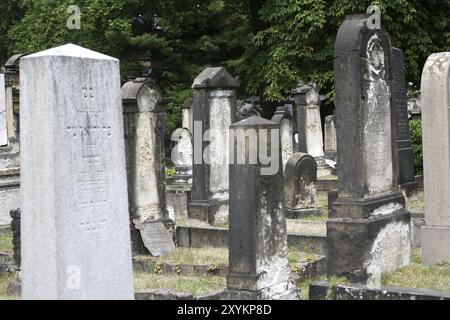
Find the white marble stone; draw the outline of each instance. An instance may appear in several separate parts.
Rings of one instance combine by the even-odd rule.
[[[5,146],[8,144],[7,126],[6,109],[5,85],[5,79],[4,74],[0,74],[0,147]]]
[[[422,112],[424,173],[425,205],[425,216],[426,226],[422,230],[422,251],[424,263],[432,264],[450,261],[450,119],[450,52],[432,54],[427,61],[423,71],[422,80]]]
[[[315,158],[324,157],[324,149],[323,140],[321,119],[320,112],[320,106],[319,93],[316,87],[313,87],[306,96],[306,100],[307,104],[306,109],[306,137],[307,149],[308,153]]]
[[[21,177],[22,293],[24,299],[130,299],[134,297],[124,146],[123,121],[121,100],[119,60],[70,44],[24,57],[21,61]]]

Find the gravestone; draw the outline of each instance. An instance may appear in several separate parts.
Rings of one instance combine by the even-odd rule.
[[[284,106],[282,107],[278,107],[272,119],[272,121],[280,125],[281,152],[282,156],[283,172],[284,172],[286,165],[288,161],[294,153],[294,147],[295,143],[294,139],[295,125],[294,120],[292,116]]]
[[[257,104],[243,102],[242,105],[238,105],[238,112],[237,117],[238,121],[254,116],[261,116],[262,112]]]
[[[322,126],[320,111],[320,98],[319,91],[315,84],[306,85],[302,80],[293,91],[294,99],[296,107],[296,120],[298,128],[298,151],[300,152],[309,154],[315,158],[318,166],[318,177],[328,176],[332,174],[332,168],[325,162],[324,153]]]
[[[333,115],[325,117],[325,158],[336,162],[337,158],[337,143],[336,124],[335,126],[336,121],[336,117]]]
[[[141,233],[143,241],[146,247],[151,255],[157,257],[161,255],[175,250],[175,246],[172,238],[169,232],[165,227],[164,223],[160,222],[144,222],[141,226]]]
[[[229,126],[236,120],[236,90],[240,85],[239,81],[230,75],[225,68],[206,68],[196,78],[192,86],[194,92],[193,113],[194,118],[193,141],[194,149],[193,180],[191,196],[191,201],[188,207],[188,213],[190,218],[206,221],[212,224],[224,224],[228,222],[228,205],[229,193],[228,164]]]
[[[150,78],[138,78],[124,84],[121,88],[124,119],[125,142],[130,216],[133,222],[131,230],[133,249],[135,253],[146,254],[141,237],[141,223],[152,221],[164,221],[168,220],[165,191],[165,155],[164,148],[166,109],[166,103],[158,86]]]
[[[414,155],[410,135],[408,122],[407,97],[407,93],[402,50],[393,47],[392,56],[393,61],[392,66],[393,77],[392,84],[392,101],[397,114],[396,113],[397,121],[397,138],[396,145],[398,157],[399,175],[398,181],[400,185],[405,191],[408,196],[416,190],[417,190],[418,184],[415,180]]]
[[[134,294],[130,242],[122,111],[120,91],[120,77],[119,60],[72,44],[68,44],[27,56],[21,60],[21,110],[20,114],[21,130],[21,206],[22,298],[27,299],[134,299]]]
[[[229,273],[227,277],[227,289],[224,294],[224,299],[249,300],[282,299],[299,299],[294,283],[290,278],[290,270],[288,262],[288,252],[286,223],[282,208],[283,192],[275,192],[283,189],[283,179],[281,167],[281,151],[279,143],[279,124],[259,117],[254,116],[231,125],[233,136],[230,154],[234,156],[233,162],[230,166],[230,213],[229,236]],[[269,162],[265,157],[270,154]]]
[[[182,106],[182,127],[188,129],[192,134],[193,130],[193,98],[189,97],[191,98],[186,99]]]
[[[304,218],[308,216],[320,214],[320,210],[316,208],[317,171],[317,165],[315,159],[310,155],[302,153],[296,153],[291,157],[287,163],[284,175],[284,208],[286,218],[291,219]]]
[[[4,74],[0,74],[0,147],[2,147],[7,146],[8,142],[7,126],[6,109],[5,83],[5,78]]]
[[[175,183],[183,183],[192,184],[192,173],[193,153],[192,138],[191,134],[188,129],[184,128],[177,128],[172,134],[171,139],[175,144],[175,145],[172,151],[172,160],[174,164],[175,168],[175,175],[174,177]]]
[[[405,209],[405,200],[398,187],[396,140],[396,112],[391,95],[392,67],[392,48],[389,34],[383,29],[372,29],[367,26],[369,15],[349,15],[338,31],[335,48],[335,60],[334,65],[336,96],[335,100],[337,121],[338,164],[339,190],[338,198],[333,205],[332,215],[327,223],[327,259],[329,275],[345,276],[352,281],[376,283],[384,272],[390,272],[409,263],[411,247],[410,234],[410,214]]]
[[[432,54],[428,59],[423,70],[421,89],[422,93],[422,105],[423,147],[425,203],[425,218],[426,226],[421,229],[422,254],[424,263],[430,265],[445,262],[450,262],[450,125],[449,121],[450,113],[450,52]]]

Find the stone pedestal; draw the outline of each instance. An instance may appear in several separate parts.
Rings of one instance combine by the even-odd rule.
[[[78,46],[70,44],[30,55],[21,60],[21,110],[20,114],[21,130],[21,207],[22,299],[59,299],[64,300],[133,299],[134,295],[130,240],[126,171],[123,132],[123,121],[120,88],[120,69],[118,60]]]
[[[229,237],[229,273],[227,277],[227,290],[223,296],[228,299],[298,299],[298,293],[293,282],[290,278],[291,273],[287,259],[288,253],[286,223],[282,208],[283,192],[276,192],[283,189],[283,179],[281,165],[279,139],[279,124],[254,116],[230,126],[234,133],[232,154],[237,160],[240,155],[246,155],[245,161],[237,161],[230,165],[230,214]],[[262,154],[266,155],[271,150],[271,165],[263,165],[259,153],[262,149]],[[246,144],[246,137],[253,140]],[[262,140],[265,134],[266,140]]]
[[[228,201],[229,197],[228,162],[229,127],[236,119],[236,90],[240,84],[238,80],[233,77],[223,68],[206,68],[194,81],[192,88],[194,89],[194,127],[193,134],[194,156],[191,201],[188,207],[189,217],[209,222],[211,224],[224,224],[228,222]]]
[[[422,78],[422,101],[423,111],[422,115],[423,137],[425,208],[425,217],[426,227],[422,227],[422,254],[424,263],[430,265],[445,262],[450,262],[450,122],[450,52],[433,54],[428,59],[424,68]]]
[[[411,246],[410,239],[410,214],[405,211],[405,200],[398,188],[398,174],[396,144],[396,114],[391,95],[392,89],[392,49],[389,35],[382,29],[368,29],[367,24],[368,15],[355,15],[347,17],[339,30],[336,41],[334,70],[335,74],[338,157],[339,195],[334,204],[330,219],[327,224],[327,259],[329,275],[345,276],[352,281],[378,283],[383,272],[390,272],[409,263]]]

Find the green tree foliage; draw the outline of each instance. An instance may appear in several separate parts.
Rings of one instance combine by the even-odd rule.
[[[365,12],[371,4],[379,5],[382,12],[382,22],[392,37],[394,46],[404,49],[407,79],[418,88],[422,67],[427,57],[433,52],[450,51],[450,1],[444,0],[261,0],[21,0],[2,0],[0,7],[0,54],[3,61],[12,53],[33,52],[70,42],[117,57],[121,60],[122,81],[133,78],[151,70],[151,75],[173,100],[169,110],[169,128],[179,125],[180,108],[183,100],[188,94],[192,79],[207,65],[224,65],[233,74],[240,76],[242,84],[240,95],[255,94],[263,81],[266,85],[264,93],[266,98],[273,101],[282,100],[300,79],[316,81],[331,104],[333,96],[333,47],[338,28],[348,14]],[[79,5],[82,13],[81,30],[69,30],[66,26],[68,16],[67,7],[71,4]]]
[[[412,120],[410,121],[409,122],[409,127],[411,138],[414,153],[415,159],[415,165],[416,175],[423,175],[423,159],[422,136],[422,124],[420,120]]]

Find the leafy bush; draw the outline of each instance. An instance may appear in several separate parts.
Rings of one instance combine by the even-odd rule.
[[[413,120],[409,121],[409,126],[412,144],[415,158],[415,165],[416,175],[423,175],[423,159],[422,136],[422,124],[420,120]]]

